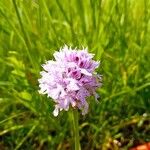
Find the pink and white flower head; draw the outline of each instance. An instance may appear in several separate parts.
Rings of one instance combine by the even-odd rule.
[[[45,70],[41,72],[41,76],[42,76],[39,80],[40,93],[45,94],[46,94],[54,100],[55,104],[55,108],[53,112],[54,116],[58,115],[59,111],[65,110],[67,111],[71,106],[75,109],[77,108],[81,110],[83,115],[87,113],[88,111],[88,106],[89,106],[86,100],[86,98],[92,95],[94,95],[97,100],[97,98],[96,89],[101,86],[101,82],[100,84],[101,79],[100,75],[96,74],[95,70],[99,65],[101,63],[93,60],[92,59],[94,55],[90,53],[88,53],[87,49],[80,50],[72,49],[66,46],[65,46],[59,51],[55,52],[54,55],[55,61],[51,60],[46,62],[47,63],[42,66]]]

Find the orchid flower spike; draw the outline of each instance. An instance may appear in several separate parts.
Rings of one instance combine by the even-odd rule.
[[[55,103],[55,108],[53,112],[54,116],[58,115],[60,111],[64,110],[68,111],[69,108],[72,107],[75,109],[79,109],[81,110],[83,115],[87,113],[88,112],[88,108],[89,106],[86,100],[87,97],[94,95],[97,100],[98,95],[95,90],[101,86],[101,76],[96,73],[95,69],[99,67],[100,63],[101,62],[95,61],[92,59],[94,55],[90,53],[88,53],[87,49],[79,50],[75,49],[71,49],[71,47],[65,46],[63,48],[58,51],[57,50],[54,54],[55,61],[51,60],[48,61],[44,64],[42,66],[44,70],[40,73],[42,77],[38,80],[40,89],[39,92],[42,94],[47,94],[48,97],[52,98]]]

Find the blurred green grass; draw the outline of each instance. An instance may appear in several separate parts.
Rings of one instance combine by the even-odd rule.
[[[95,53],[95,60],[101,60],[101,66],[97,71],[103,75],[103,86],[98,92],[101,96],[99,104],[95,103],[93,98],[89,98],[90,108],[89,113],[84,117],[80,115],[80,125],[81,145],[83,150],[88,150],[127,149],[130,147],[150,140],[150,57],[150,1],[146,0],[80,0],[65,1],[57,0],[1,0],[0,3],[0,95],[0,150],[29,149],[45,150],[50,149],[55,150],[72,149],[72,132],[68,113],[62,112],[58,118],[52,117],[53,103],[44,96],[38,95],[38,85],[37,81],[40,76],[41,65],[45,60],[52,59],[52,54],[65,44],[74,47],[82,48],[83,46],[88,48],[90,52]]]

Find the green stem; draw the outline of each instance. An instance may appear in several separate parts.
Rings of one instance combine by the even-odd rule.
[[[78,112],[75,108],[75,110],[72,110],[73,116],[73,122],[74,134],[75,146],[75,150],[81,150],[80,143],[79,131],[78,118]]]

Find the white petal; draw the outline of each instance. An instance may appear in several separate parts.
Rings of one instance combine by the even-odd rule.
[[[59,110],[57,106],[56,106],[53,112],[53,114],[56,118],[58,116]]]
[[[54,99],[58,99],[59,95],[59,92],[57,88],[53,89],[48,92],[48,95]]]
[[[67,87],[68,90],[71,91],[76,91],[80,89],[76,83],[72,82],[70,82]]]
[[[48,93],[50,96],[51,97],[54,99],[58,99],[58,97],[59,97],[61,92],[63,91],[63,87],[61,85],[57,85],[57,88],[51,89]]]
[[[71,101],[72,108],[73,107],[77,106],[76,105],[76,102],[75,101]]]
[[[66,98],[64,101],[64,105],[67,106],[68,104],[68,100]]]
[[[53,55],[55,59],[55,60],[59,60],[60,58],[60,53],[59,52],[55,52]]]
[[[81,69],[81,73],[88,76],[92,76],[91,72],[90,74],[86,69]]]

